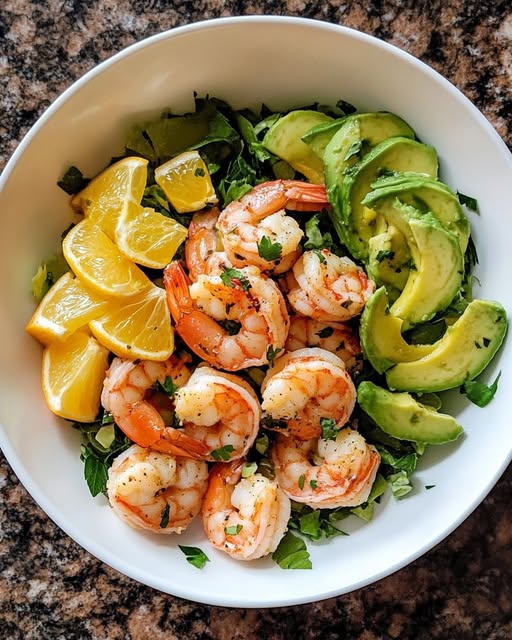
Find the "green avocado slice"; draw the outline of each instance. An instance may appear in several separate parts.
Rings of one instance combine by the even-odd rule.
[[[438,168],[437,154],[434,148],[408,138],[394,137],[385,140],[374,147],[362,160],[347,171],[342,183],[341,193],[335,188],[329,190],[328,163],[326,158],[326,184],[332,208],[333,223],[342,240],[357,259],[368,260],[368,242],[371,237],[383,231],[382,219],[375,211],[361,203],[371,189],[371,185],[381,173],[389,171],[414,171],[429,176],[436,177]]]
[[[371,184],[373,190],[368,193],[362,203],[380,213],[392,204],[396,198],[405,203],[413,206],[421,212],[430,211],[446,229],[454,233],[458,238],[462,253],[466,250],[470,233],[470,225],[456,194],[445,184],[427,176],[409,172],[409,173],[383,177]]]
[[[389,289],[390,297],[396,299],[405,286],[409,276],[411,260],[411,253],[403,235],[395,226],[389,225],[386,230],[370,238],[368,242],[367,274],[379,286],[384,285]]]
[[[397,393],[389,391],[368,381],[364,381],[358,387],[357,398],[360,406],[377,424],[384,432],[396,438],[411,441],[427,444],[441,444],[455,440],[463,434],[463,429],[452,416],[437,412],[433,407],[422,404],[416,400],[408,393]]]
[[[363,353],[377,372],[382,373],[397,363],[418,360],[431,352],[436,347],[432,345],[410,345],[404,339],[401,332],[403,323],[401,319],[389,313],[388,306],[388,297],[385,287],[380,287],[372,296],[366,304],[361,316],[360,329],[360,336]]]
[[[405,362],[397,364],[386,372],[387,385],[394,390],[422,392],[435,392],[457,387],[479,375],[490,362],[503,342],[507,329],[507,318],[505,309],[498,302],[475,299],[469,303],[463,313],[435,344],[435,348],[428,354],[413,362]]]
[[[284,160],[296,170],[301,173],[311,182],[317,184],[324,184],[324,169],[323,160],[306,144],[302,141],[301,137],[315,126],[321,124],[331,123],[334,119],[322,112],[311,110],[294,110],[279,119],[266,133],[262,142],[263,146],[275,155]]]
[[[394,203],[385,210],[386,221],[399,229],[403,235],[411,253],[412,260],[406,285],[391,307],[390,312],[403,320],[403,331],[416,324],[428,321],[439,311],[445,309],[455,296],[461,285],[464,269],[464,260],[457,237],[443,227],[431,213],[420,214],[414,207],[404,204],[395,198]]]

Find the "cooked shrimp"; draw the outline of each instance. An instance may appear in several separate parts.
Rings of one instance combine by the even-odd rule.
[[[358,432],[346,426],[338,432],[335,440],[314,439],[305,441],[283,435],[278,436],[271,450],[271,456],[279,486],[294,501],[306,504],[313,508],[330,508],[356,506],[364,503],[367,499],[376,476],[380,461],[380,456],[374,447],[368,444]]]
[[[219,275],[200,275],[197,282],[191,284],[180,264],[173,261],[164,271],[164,282],[167,292],[168,304],[176,326],[176,331],[194,352],[211,365],[230,371],[236,371],[247,367],[267,364],[274,353],[283,349],[289,327],[289,319],[284,298],[276,284],[270,279],[262,275],[256,267],[249,267],[238,270],[228,269]]]
[[[261,410],[258,398],[249,384],[239,377],[219,371],[208,366],[200,366],[195,370],[187,384],[180,388],[175,395],[175,407],[176,415],[183,424],[185,433],[192,438],[205,443],[210,451],[222,449],[229,458],[234,460],[245,455],[257,436],[260,422]],[[215,453],[204,457],[209,460],[215,460]]]
[[[109,500],[114,512],[130,526],[162,534],[181,533],[200,511],[203,496],[207,488],[208,474],[208,467],[206,462],[170,455],[133,445],[116,457],[108,472],[107,491]]]
[[[319,347],[337,355],[343,360],[348,371],[352,372],[361,361],[361,346],[357,334],[348,323],[324,322],[303,316],[297,315],[290,317],[290,328],[284,350],[293,351],[307,347]]]
[[[127,437],[142,447],[149,447],[154,450],[170,454],[199,458],[210,453],[207,445],[195,440],[180,430],[166,425],[156,407],[152,405],[147,396],[156,382],[164,383],[168,377],[179,387],[190,378],[190,370],[183,359],[173,355],[167,361],[157,362],[141,360],[133,361],[117,357],[113,360],[107,372],[101,397],[102,406],[112,414],[116,423]]]
[[[222,272],[222,266],[228,267],[232,266],[223,248],[219,232],[216,227],[219,215],[219,211],[216,207],[196,212],[192,217],[188,230],[188,236],[185,246],[185,259],[190,279],[195,282],[201,274],[218,274]]]
[[[202,514],[203,524],[208,540],[214,547],[227,553],[234,558],[241,560],[253,560],[273,552],[277,547],[286,530],[291,511],[290,501],[275,481],[268,478],[257,472],[246,478],[242,478],[243,459],[226,464],[218,463],[214,465],[210,473],[208,488],[203,501]]]
[[[356,390],[342,360],[331,352],[318,348],[304,348],[287,354],[281,358],[269,369],[261,387],[262,396],[263,422],[267,427],[281,431],[285,430],[290,434],[302,440],[321,437],[323,420],[334,421],[334,428],[339,429],[347,422],[354,408],[356,399]]]
[[[305,251],[293,266],[293,275],[296,281],[296,286],[292,287],[288,294],[288,300],[295,311],[302,315],[327,322],[334,321],[345,321],[360,314],[369,298],[375,290],[375,283],[369,279],[363,269],[357,266],[353,261],[346,257],[339,257],[328,250],[324,249],[320,251]]]
[[[303,236],[303,232],[296,220],[286,214],[285,208],[300,211],[317,211],[329,205],[324,186],[293,180],[277,180],[261,183],[240,199],[229,204],[221,213],[218,220],[218,228],[221,233],[224,247],[228,257],[234,266],[241,267],[252,265],[259,267],[263,271],[282,273],[289,270],[300,254],[299,244]],[[276,257],[265,256],[265,244],[276,245],[277,253]]]

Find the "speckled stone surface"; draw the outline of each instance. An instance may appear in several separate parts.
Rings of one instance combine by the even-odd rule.
[[[124,577],[85,552],[57,528],[33,502],[2,457],[0,465],[0,640],[146,639],[242,640],[299,638],[304,640],[451,639],[506,640],[512,638],[512,519],[511,510],[512,472],[510,468],[478,509],[446,540],[408,567],[375,584],[342,597],[304,606],[259,610],[225,609],[195,604],[162,594]],[[143,0],[51,0],[41,1],[1,0],[0,11],[0,170],[34,121],[61,92],[95,64],[141,38],[178,25],[207,18],[258,13],[300,15],[354,27],[402,47],[440,71],[476,103],[511,148],[512,144],[512,6],[509,0],[489,2],[450,0],[384,1],[289,0],[285,2],[217,0],[176,1]]]

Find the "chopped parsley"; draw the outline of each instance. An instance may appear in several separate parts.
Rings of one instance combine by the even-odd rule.
[[[457,192],[457,196],[459,200],[460,204],[465,206],[469,209],[477,213],[479,213],[478,201],[474,197],[466,195],[458,191]]]
[[[266,356],[270,367],[274,366],[273,365],[274,360],[280,352],[284,351],[283,350],[282,348],[278,348],[274,349],[274,348],[271,344],[267,349]]]
[[[242,272],[238,270],[233,268],[227,267],[223,265],[223,271],[220,275],[223,284],[232,288],[240,288],[244,291],[248,291],[251,287],[250,281],[247,278]]]
[[[215,449],[211,451],[211,455],[215,461],[229,461],[231,458],[231,454],[234,450],[234,446],[229,444],[222,447]]]
[[[282,244],[278,242],[274,242],[267,236],[263,236],[260,242],[257,241],[258,255],[262,258],[270,262],[279,260],[282,255]]]
[[[180,549],[185,555],[188,562],[195,567],[201,569],[205,566],[209,559],[205,553],[200,549],[196,547],[181,545],[177,545]]]
[[[321,438],[324,440],[336,440],[339,431],[337,427],[336,422],[333,418],[329,418],[321,417],[320,420],[320,425],[322,433]]]
[[[224,528],[226,535],[236,535],[240,533],[243,528],[243,525],[239,524],[231,526],[229,526]]]
[[[273,560],[283,569],[312,569],[312,565],[309,554],[304,540],[292,533],[289,530],[281,540],[278,546],[272,555]]]

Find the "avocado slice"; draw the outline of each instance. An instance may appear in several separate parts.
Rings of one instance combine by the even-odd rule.
[[[313,152],[323,160],[326,147],[334,135],[344,123],[349,116],[335,119],[331,122],[327,122],[316,125],[302,136],[302,141],[310,146]]]
[[[386,379],[389,387],[394,390],[424,392],[435,392],[457,387],[481,373],[489,363],[503,342],[507,328],[507,318],[505,309],[498,302],[476,299],[470,302],[460,317],[446,331],[443,337],[434,344],[435,348],[428,354],[413,362],[405,362],[398,364],[386,372]]]
[[[447,307],[461,286],[464,269],[464,259],[456,236],[444,228],[431,213],[420,214],[416,209],[395,199],[393,205],[386,209],[386,220],[401,231],[410,250],[412,261],[406,285],[391,307],[390,312],[403,320],[403,331],[416,324],[428,321],[439,311]]]
[[[306,144],[302,141],[301,137],[315,126],[321,124],[331,123],[334,119],[322,112],[310,110],[294,110],[279,119],[267,132],[262,141],[263,146],[275,155],[284,160],[296,170],[301,173],[311,182],[317,184],[324,184],[324,171],[323,160]]]
[[[457,196],[447,185],[427,176],[409,172],[409,173],[380,178],[371,185],[373,190],[366,195],[362,204],[384,215],[387,207],[391,206],[396,198],[405,203],[413,206],[421,212],[430,211],[444,227],[453,232],[458,238],[462,253],[466,251],[470,233],[470,225]]]
[[[383,220],[376,212],[361,203],[380,173],[387,171],[404,171],[413,170],[436,178],[438,167],[437,154],[434,148],[405,137],[394,137],[377,144],[357,165],[347,171],[342,184],[341,195],[338,189],[329,190],[328,165],[326,161],[326,184],[332,208],[333,223],[342,240],[357,259],[368,260],[368,239],[383,231]]]
[[[370,238],[368,242],[368,252],[367,271],[368,275],[378,286],[383,285],[387,286],[391,297],[396,298],[405,286],[409,275],[411,260],[411,256],[409,248],[402,233],[394,225],[389,225],[385,231]]]
[[[455,440],[463,434],[463,428],[452,416],[438,412],[431,406],[422,404],[416,400],[408,393],[394,393],[367,381],[362,381],[358,387],[357,398],[360,406],[377,424],[384,432],[396,438],[411,441],[427,444],[441,444]]]
[[[382,373],[397,363],[415,361],[431,353],[436,345],[412,345],[407,343],[401,333],[403,324],[401,319],[389,313],[388,306],[388,297],[385,287],[380,287],[367,302],[361,316],[360,327],[360,336],[363,353],[377,372]]]

